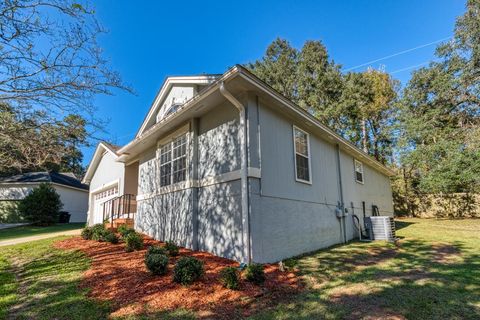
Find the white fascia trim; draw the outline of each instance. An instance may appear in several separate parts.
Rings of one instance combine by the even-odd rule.
[[[191,108],[214,92],[219,88],[220,83],[234,74],[239,70],[236,66],[228,71],[223,75],[215,80],[211,85],[200,94],[195,96],[184,104],[178,111],[168,116],[155,124],[147,130],[139,135],[133,140],[116,152],[119,154],[128,153],[128,150],[155,132],[155,131],[166,123],[169,122],[177,117],[182,114],[189,111]]]
[[[162,187],[156,192],[142,194],[137,196],[137,201],[140,201],[155,197],[156,196],[178,191],[180,191],[191,188],[198,188],[240,180],[241,178],[241,170],[237,170],[214,176],[207,177],[200,180],[190,180],[184,181],[168,186]],[[248,167],[248,177],[255,178],[261,178],[261,172],[260,168]]]
[[[98,187],[95,189],[90,191],[90,194],[94,194],[105,190],[110,188],[116,185],[119,187],[120,183],[120,179],[115,179],[117,180],[112,181],[102,185],[103,186]],[[117,191],[120,192],[120,190]]]
[[[270,96],[296,113],[305,120],[321,129],[340,144],[346,149],[372,166],[373,167],[382,172],[388,176],[394,176],[395,172],[391,169],[385,166],[365,153],[337,134],[331,129],[324,125],[320,121],[299,108],[292,102],[264,84],[255,79],[242,69],[238,68],[240,76],[252,84],[258,87],[263,91],[269,94]]]
[[[4,186],[8,188],[9,186],[13,187],[19,185],[29,185],[27,186],[34,185],[38,185],[42,183],[48,183],[55,186],[59,186],[84,192],[89,192],[89,190],[79,188],[62,184],[61,184],[54,182],[50,182],[46,181],[48,182],[15,182],[1,183],[0,186]]]
[[[95,163],[96,159],[100,159],[104,156],[104,151],[106,151],[111,154],[114,158],[116,160],[117,160],[119,156],[112,150],[111,150],[109,146],[102,142],[100,142],[97,147],[95,152],[90,162],[86,172],[85,176],[82,181],[82,183],[88,183],[90,182],[96,168],[96,165],[92,165]],[[103,151],[102,152],[99,150],[103,149]]]
[[[164,98],[169,91],[173,84],[208,84],[212,82],[212,78],[216,75],[207,75],[203,76],[195,76],[173,77],[169,77],[167,78],[157,94],[151,106],[149,111],[136,135],[136,138],[143,134],[146,126],[155,115],[159,108],[160,103]]]

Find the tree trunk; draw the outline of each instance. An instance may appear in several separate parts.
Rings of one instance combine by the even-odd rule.
[[[366,121],[364,117],[362,120],[362,143],[363,151],[366,153],[368,153],[367,141],[366,130]]]

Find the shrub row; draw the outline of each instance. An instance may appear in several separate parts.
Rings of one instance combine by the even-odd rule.
[[[226,267],[221,270],[220,275],[220,280],[224,287],[230,289],[235,290],[239,289],[240,281],[240,273],[238,269],[234,267]],[[245,280],[253,283],[258,285],[262,284],[265,280],[265,276],[264,269],[263,265],[259,264],[250,264],[245,268],[244,272],[244,276]]]
[[[92,226],[84,228],[81,233],[82,238],[88,240],[93,240],[101,242],[109,242],[113,244],[118,243],[120,239],[118,237],[114,232],[110,230],[105,228],[103,224],[96,224]],[[143,247],[143,237],[132,229],[122,225],[118,230],[122,238],[125,242],[126,246],[126,251],[129,252],[136,250],[141,250]]]

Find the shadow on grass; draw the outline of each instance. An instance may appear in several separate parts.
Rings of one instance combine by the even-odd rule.
[[[311,290],[287,304],[282,305],[272,311],[260,313],[253,319],[360,319],[364,318],[425,319],[480,319],[480,254],[467,248],[460,242],[449,244],[435,244],[414,240],[404,240],[396,247],[390,244],[380,244],[375,243],[365,244],[353,243],[318,252],[298,260],[298,265]]]
[[[395,222],[395,226],[396,230],[400,230],[409,226],[415,223],[407,221],[405,221],[396,219]]]

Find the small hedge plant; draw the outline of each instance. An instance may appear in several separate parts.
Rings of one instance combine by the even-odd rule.
[[[239,277],[239,271],[234,267],[224,267],[220,272],[220,280],[223,286],[226,288],[234,290],[238,290],[240,282]]]
[[[251,264],[246,267],[245,272],[245,279],[248,281],[258,285],[261,284],[265,281],[265,277],[264,268],[262,264]]]
[[[113,244],[117,244],[119,242],[119,238],[118,237],[115,233],[110,230],[105,230],[103,237],[103,241],[108,242]]]
[[[58,222],[60,211],[62,209],[63,205],[58,194],[53,186],[49,183],[41,183],[38,187],[33,189],[24,199],[19,202],[18,207],[19,215],[28,221],[40,226],[47,226],[52,225]]]
[[[169,259],[165,254],[153,253],[148,254],[148,251],[145,258],[145,263],[147,268],[152,274],[157,275],[163,275],[167,273],[168,269],[168,265]]]
[[[180,284],[185,285],[189,285],[200,278],[204,273],[204,266],[203,262],[193,257],[181,257],[175,265],[173,273],[173,281]]]
[[[81,237],[86,240],[91,240],[93,235],[93,231],[92,228],[87,226],[87,227],[84,228],[81,233]]]
[[[103,224],[96,224],[91,227],[92,234],[91,239],[97,241],[103,241],[103,237],[105,233],[106,230]]]
[[[165,245],[165,249],[167,250],[169,255],[173,257],[178,255],[179,253],[179,247],[172,241],[167,241]]]
[[[122,238],[126,238],[127,235],[131,233],[135,232],[135,230],[131,228],[130,228],[126,225],[122,224],[117,228],[118,234],[119,232]]]
[[[146,256],[153,254],[158,254],[167,255],[167,252],[165,248],[160,246],[149,246],[147,250]]]
[[[126,246],[125,249],[127,252],[131,252],[135,250],[141,250],[143,247],[143,238],[139,233],[135,232],[131,232],[124,238]]]

